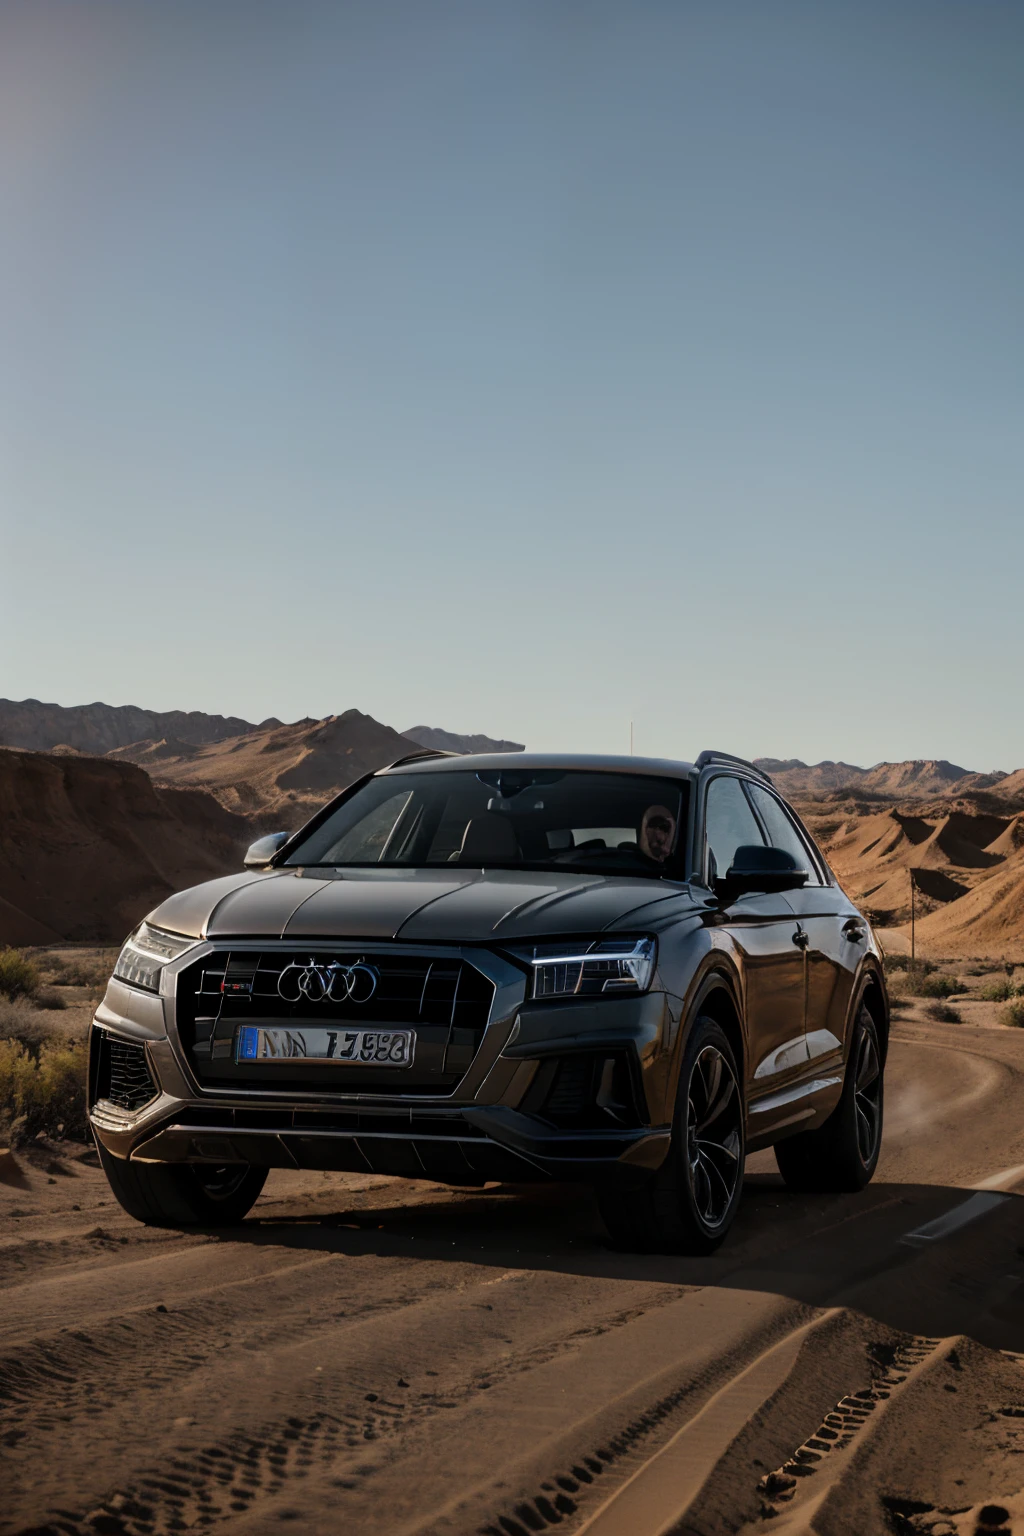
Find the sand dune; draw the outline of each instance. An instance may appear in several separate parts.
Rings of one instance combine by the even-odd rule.
[[[917,924],[917,935],[925,953],[1017,954],[1024,939],[1024,858],[1019,854],[997,872],[955,901],[928,914]]]
[[[1001,942],[1017,923],[1017,940],[1024,940],[1024,816],[1005,817],[959,808],[945,809],[940,801],[928,816],[905,812],[897,807],[864,816],[853,813],[825,839],[828,860],[847,892],[888,926],[909,920],[912,879],[924,938],[941,936],[946,948]],[[991,909],[993,914],[990,922],[979,917]],[[813,825],[812,807],[804,807]]]

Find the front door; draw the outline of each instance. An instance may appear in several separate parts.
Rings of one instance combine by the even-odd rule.
[[[797,919],[786,896],[778,893],[750,893],[737,898],[718,914],[717,924],[728,932],[743,979],[747,1043],[746,1092],[752,1111],[757,1100],[773,1094],[801,1075],[808,1061],[804,1030],[804,958]],[[766,844],[740,780],[729,774],[717,774],[707,785],[704,813],[706,874],[709,885],[734,863],[737,847]],[[758,1132],[776,1119],[770,1104],[767,1113],[758,1110]]]
[[[790,853],[799,866],[808,868],[809,878],[805,886],[787,893],[787,898],[806,937],[804,944],[806,971],[805,1027],[809,1062],[816,1073],[834,1067],[841,1059],[846,1016],[859,960],[863,953],[866,928],[839,888],[825,882],[814,857],[784,805],[766,789],[750,783],[747,790],[772,845]]]

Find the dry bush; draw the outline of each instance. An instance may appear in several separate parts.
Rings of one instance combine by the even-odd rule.
[[[929,975],[938,968],[933,962],[922,959],[916,959],[912,961],[908,955],[896,954],[885,954],[883,958],[884,968],[887,974],[894,972],[903,972],[921,975]]]
[[[1024,1028],[1024,999],[1016,999],[1008,1004],[1000,1013],[999,1020],[1002,1024],[1012,1027]]]
[[[1007,977],[987,984],[978,989],[976,996],[980,1000],[986,1001],[1001,1002],[1009,1001],[1015,994],[1015,988]]]
[[[12,1001],[20,997],[31,997],[39,989],[40,979],[38,968],[18,950],[8,947],[0,951],[0,995]]]
[[[0,1040],[0,1117],[18,1130],[18,1139],[29,1139],[42,1132],[52,1137],[84,1135],[87,1131],[85,1091],[86,1087],[87,1053],[82,1045],[44,1043],[36,1055],[17,1039]]]
[[[40,987],[31,1000],[35,1008],[50,1011],[65,1010],[68,1005],[66,1000],[55,987]]]
[[[20,998],[13,1002],[0,997],[0,1041],[17,1041],[37,1056],[41,1046],[52,1038],[52,1024],[26,998]]]
[[[57,986],[80,986],[94,989],[104,987],[109,979],[116,956],[112,959],[104,955],[73,957],[69,959],[56,955],[41,957],[41,964],[46,978]]]
[[[937,1022],[956,1023],[962,1022],[962,1016],[958,1010],[947,1003],[939,1001],[933,1001],[926,1006],[925,1011],[927,1017]]]
[[[911,977],[912,991],[919,997],[943,999],[959,994],[963,994],[966,990],[962,983],[956,978],[939,973],[925,976],[915,976]]]

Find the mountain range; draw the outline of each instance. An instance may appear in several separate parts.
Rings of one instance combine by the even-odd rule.
[[[239,867],[246,843],[263,830],[294,830],[338,790],[419,748],[450,751],[522,751],[520,743],[419,725],[401,733],[354,708],[319,720],[249,722],[237,717],[97,704],[68,708],[36,701],[0,701],[0,943],[42,943],[65,939],[116,940],[168,891]],[[906,923],[913,884],[920,940],[949,953],[1001,954],[1024,949],[1024,773],[976,773],[945,760],[888,761],[866,768],[842,762],[763,758],[755,760],[799,809],[846,889],[884,928]]]
[[[842,762],[824,761],[811,766],[798,759],[757,758],[754,764],[767,773],[784,794],[798,796],[830,793],[848,787],[866,795],[909,798],[1009,788],[1011,793],[1019,793],[1024,784],[1024,770],[1016,774],[973,772],[945,760],[915,760],[879,763],[868,769]]]

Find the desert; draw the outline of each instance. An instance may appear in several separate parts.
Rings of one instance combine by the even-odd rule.
[[[144,710],[102,720],[52,706],[0,705],[3,905],[0,941],[0,1063],[6,1148],[0,1152],[0,1393],[5,1490],[0,1529],[14,1536],[162,1536],[181,1531],[343,1530],[505,1536],[550,1529],[598,1533],[813,1531],[823,1535],[1013,1531],[1024,1518],[1024,1292],[1016,1189],[1024,1182],[1024,793],[1021,774],[978,774],[941,761],[854,766],[760,759],[797,807],[845,888],[879,926],[893,1011],[883,1162],[863,1195],[800,1195],[784,1189],[771,1151],[748,1156],[741,1219],[725,1247],[707,1259],[610,1251],[591,1195],[574,1186],[493,1184],[471,1189],[364,1174],[275,1170],[247,1221],[221,1232],[139,1226],[116,1205],[90,1144],[82,1111],[83,1044],[123,934],[171,889],[238,869],[246,843],[265,830],[294,828],[345,785],[424,744],[458,752],[493,742],[425,727],[403,734],[356,710],[291,724],[187,717],[189,735]],[[116,741],[144,719],[154,735]]]

